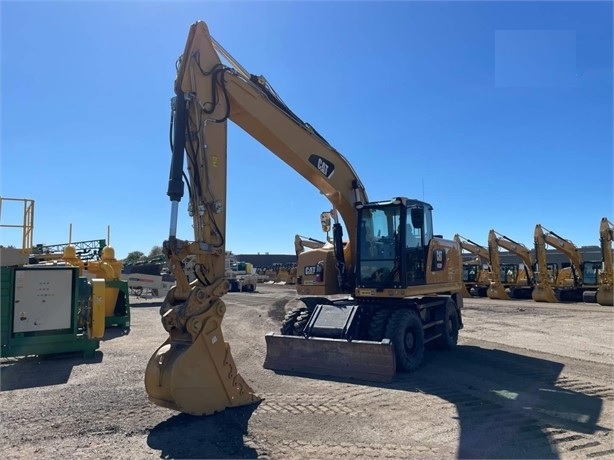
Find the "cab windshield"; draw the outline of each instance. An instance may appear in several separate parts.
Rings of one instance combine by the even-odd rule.
[[[358,283],[363,286],[378,287],[392,284],[399,280],[398,257],[398,250],[399,232],[401,220],[401,207],[392,205],[378,207],[362,208],[360,216],[359,238],[360,244],[358,271]]]

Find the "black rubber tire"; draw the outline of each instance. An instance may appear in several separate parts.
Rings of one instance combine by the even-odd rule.
[[[307,311],[305,307],[301,306],[293,309],[285,315],[285,316],[280,329],[281,334],[286,335],[295,335],[295,324],[298,318],[302,312]]]
[[[397,367],[400,371],[411,372],[417,369],[421,364],[423,359],[425,347],[424,340],[424,332],[421,319],[416,311],[408,309],[400,309],[393,312],[390,317],[386,328],[385,337],[390,339],[394,347]]]
[[[444,307],[445,309],[441,333],[444,334],[436,340],[437,346],[439,349],[446,350],[452,350],[457,347],[459,332],[459,321],[455,301],[449,300]]]
[[[302,336],[305,328],[311,316],[311,314],[306,308],[300,312],[294,324],[294,329],[293,333],[298,336]]]
[[[390,309],[378,309],[371,318],[368,326],[367,335],[368,340],[380,342],[384,337],[385,332],[388,321],[391,313]]]
[[[229,292],[240,292],[238,282],[235,280],[229,280]]]

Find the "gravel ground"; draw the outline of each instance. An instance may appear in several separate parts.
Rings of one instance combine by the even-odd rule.
[[[132,327],[129,334],[109,330],[93,361],[74,355],[42,359],[37,357],[3,359],[0,368],[0,415],[2,434],[1,456],[10,459],[77,458],[97,459],[184,458],[269,458],[273,459],[327,458],[603,458],[614,457],[613,308],[584,304],[538,304],[527,301],[466,300],[459,348],[452,352],[428,352],[423,366],[413,374],[399,374],[393,383],[375,385],[277,374],[263,368],[266,332],[278,330],[284,312],[295,304],[293,287],[261,285],[256,293],[232,293],[223,297],[228,307],[223,328],[241,375],[264,400],[260,404],[227,410],[213,416],[195,417],[159,407],[148,402],[143,383],[145,368],[151,354],[167,338],[158,314],[159,299],[132,299]]]

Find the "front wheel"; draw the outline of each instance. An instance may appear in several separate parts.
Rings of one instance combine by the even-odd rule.
[[[423,359],[425,346],[424,341],[424,332],[421,319],[416,311],[408,309],[400,309],[391,314],[386,329],[385,337],[389,338],[394,347],[396,360],[398,368],[403,371],[411,372],[417,369],[421,364]]]
[[[295,325],[300,315],[308,310],[305,307],[301,306],[293,309],[285,315],[284,319],[281,326],[280,331],[282,335],[300,335],[295,333]]]

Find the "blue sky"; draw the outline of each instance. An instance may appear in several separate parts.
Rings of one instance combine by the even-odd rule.
[[[53,244],[67,242],[70,223],[74,241],[106,238],[108,224],[118,259],[137,249],[146,253],[168,236],[170,206],[166,192],[170,158],[168,128],[176,60],[183,49],[190,23],[204,19],[213,35],[251,74],[264,75],[288,106],[323,135],[354,166],[373,201],[400,195],[424,199],[433,205],[435,230],[450,239],[456,233],[485,245],[490,227],[532,248],[533,228],[538,223],[581,246],[598,244],[599,218],[613,215],[612,2],[228,2],[1,2],[1,54],[1,196],[36,200],[34,243]],[[292,253],[295,233],[323,239],[318,216],[331,205],[314,187],[231,122],[229,131],[227,249],[237,253]],[[185,200],[181,203],[180,238],[193,238]],[[2,224],[20,222],[21,208],[4,206]],[[18,231],[2,228],[1,244],[19,244],[21,236]]]

